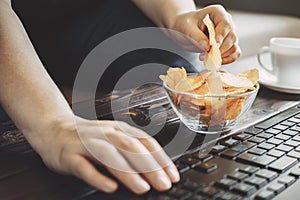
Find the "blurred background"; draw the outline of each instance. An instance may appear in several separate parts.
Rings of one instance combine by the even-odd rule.
[[[225,8],[229,9],[245,11],[264,13],[269,13],[278,14],[289,15],[293,16],[300,17],[300,11],[299,13],[300,5],[300,1],[298,0],[195,0],[196,4],[200,6],[206,6],[212,4],[217,4],[215,3],[222,4]]]

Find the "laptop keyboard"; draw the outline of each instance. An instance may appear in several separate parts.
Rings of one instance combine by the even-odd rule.
[[[135,196],[129,199],[163,200],[176,199],[185,200],[183,199],[196,200],[210,199],[225,200],[252,199],[264,200],[271,199],[283,192],[297,182],[300,176],[300,167],[299,163],[300,157],[300,108],[292,108],[286,111],[250,128],[221,140],[213,147],[209,154],[202,155],[200,151],[193,152],[183,156],[176,160],[175,163],[182,176],[181,181],[173,186],[171,190],[161,193],[153,191],[143,196]]]

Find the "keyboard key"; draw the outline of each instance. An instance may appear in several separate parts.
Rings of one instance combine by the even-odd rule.
[[[216,145],[212,148],[211,152],[215,154],[219,153],[225,150],[226,148],[227,150],[227,147],[223,145],[219,144],[217,145]]]
[[[299,124],[300,123],[300,119],[298,118],[293,117],[287,120],[290,122],[291,122]]]
[[[271,156],[266,155],[258,156],[252,154],[246,153],[244,153],[242,154],[237,157],[237,161],[248,163],[256,165],[263,166],[263,167],[267,165],[275,160],[276,160],[276,158]]]
[[[156,197],[151,197],[147,199],[151,200],[171,200],[174,198],[169,196],[168,196],[164,194],[162,194]]]
[[[263,138],[268,139],[274,136],[273,135],[273,134],[262,132],[263,133],[259,133],[259,134],[255,136]]]
[[[170,189],[167,193],[172,196],[177,198],[181,198],[183,199],[187,198],[193,194],[189,191],[178,187],[172,187],[171,190]]]
[[[283,157],[281,156],[285,155],[285,152],[274,149],[270,150],[267,154],[268,155],[279,158],[279,157]]]
[[[279,184],[280,183],[285,184],[286,188],[287,187],[293,184],[296,180],[293,176],[291,176],[287,175],[287,176],[282,177],[278,179]]]
[[[274,148],[275,146],[275,145],[264,142],[264,143],[259,144],[258,147],[259,148],[267,150],[270,150]]]
[[[258,195],[255,196],[255,200],[269,200],[273,198],[274,196],[275,198],[275,195],[273,191],[268,190],[264,190],[260,192],[259,191]]]
[[[233,158],[240,154],[240,153],[241,152],[230,149],[228,149],[224,151],[221,153],[221,156],[228,158]]]
[[[192,195],[190,198],[189,196],[189,200],[207,200],[207,197],[202,196],[197,194]]]
[[[282,125],[290,127],[296,124],[292,122],[285,120],[287,121],[284,121],[280,124]]]
[[[278,146],[274,149],[276,149],[282,151],[287,152],[291,151],[293,148],[293,147],[282,144]]]
[[[209,197],[213,197],[217,195],[218,193],[219,195],[221,191],[218,189],[212,186],[206,186],[208,187],[204,187],[199,193]]]
[[[298,131],[294,131],[294,130],[289,129],[283,132],[283,134],[287,135],[294,136],[298,134]]]
[[[300,142],[299,141],[295,141],[295,140],[290,139],[285,142],[283,143],[286,145],[291,146],[295,148],[295,147],[299,146]]]
[[[248,184],[244,183],[240,183],[238,184],[233,187],[233,191],[238,193],[244,196],[248,196],[254,193],[256,190],[255,186]]]
[[[272,183],[272,184],[268,186],[268,190],[269,190],[273,191],[277,194],[281,193],[285,188],[285,185],[280,183]]]
[[[300,167],[295,167],[297,168],[292,169],[289,174],[296,177],[297,178],[299,178],[300,176]]]
[[[236,171],[234,172],[233,172],[227,175],[228,177],[233,179],[241,181],[250,176],[246,173],[241,172],[237,171]]]
[[[196,182],[192,181],[188,179],[184,180],[183,179],[183,183],[181,183],[181,185],[182,187],[191,191],[194,191],[202,188],[202,185]]]
[[[242,142],[242,143],[231,148],[233,150],[237,151],[241,153],[253,147],[254,145],[255,147],[255,143],[250,142],[246,141],[244,142]]]
[[[295,149],[295,150],[300,152],[300,146]]]
[[[296,108],[292,109],[289,109],[277,115],[276,116],[269,119],[255,126],[256,128],[267,129],[273,126],[275,125],[273,124],[277,124],[295,115],[296,113],[297,115],[298,109]]]
[[[205,173],[209,173],[216,170],[218,167],[219,166],[215,163],[207,162],[209,163],[201,163],[195,166],[195,169]]]
[[[295,131],[300,132],[300,126],[294,125],[296,126],[291,127],[290,129]]]
[[[291,136],[287,135],[281,133],[281,134],[276,135],[275,137],[276,139],[287,140],[291,138]]]
[[[282,143],[284,141],[279,139],[273,138],[269,139],[265,142],[272,144],[277,145],[278,145]]]
[[[257,171],[255,175],[259,177],[265,178],[269,181],[271,181],[275,179],[278,175],[277,173],[266,169],[262,169],[258,171],[258,173]]]
[[[233,138],[239,140],[245,140],[251,137],[252,135],[245,133],[241,133],[234,135]]]
[[[241,200],[242,198],[240,196],[227,192],[223,194],[216,199],[218,200]]]
[[[252,142],[248,141],[244,141],[243,143],[242,141],[242,145],[247,146],[249,148],[251,148],[255,146],[256,144]],[[234,147],[233,146],[233,148],[234,148]]]
[[[256,186],[257,188],[261,188],[267,184],[268,183],[266,179],[264,178],[259,177],[255,176],[251,176],[253,177],[247,177],[249,178],[245,179],[245,183],[246,183]]]
[[[280,172],[284,172],[288,169],[292,167],[293,165],[297,163],[297,159],[285,156],[284,156],[280,158],[269,165],[269,168]]]
[[[263,130],[258,128],[252,127],[246,129],[245,128],[244,133],[252,134],[250,135],[255,135],[263,131]]]
[[[249,173],[247,174],[252,174],[258,171],[260,168],[252,166],[242,166],[244,167],[240,167],[238,170],[242,172]]]
[[[300,159],[300,152],[294,150],[290,152],[287,154],[289,157],[297,158],[295,159]]]
[[[284,126],[281,122],[281,124],[279,124],[273,127],[275,129],[279,129],[277,130],[283,131],[287,129],[289,127],[285,125]]]
[[[256,143],[261,143],[265,141],[265,139],[260,137],[254,136],[250,138],[249,137],[248,141]]]
[[[178,162],[175,162],[175,166],[176,166],[180,173],[183,173],[189,170],[191,168],[189,166]]]
[[[277,130],[277,129],[272,128],[270,129],[265,130],[266,133],[269,133],[275,135],[281,133],[281,130]]]
[[[226,140],[221,142],[221,144],[229,147],[233,147],[233,146],[238,144],[240,142],[238,140],[234,139],[231,138],[231,139]]]
[[[247,152],[249,153],[257,155],[262,155],[267,152],[266,151],[266,150],[259,148],[256,147],[251,149]]]
[[[205,153],[205,154],[202,153],[198,151],[194,153],[193,152],[192,157],[200,160],[203,162],[207,162],[213,158],[214,157],[210,154]]]
[[[293,140],[298,141],[298,145],[300,141],[300,135],[297,135],[292,138]]]
[[[197,159],[193,158],[189,155],[185,156],[184,155],[181,159],[180,157],[178,161],[183,164],[187,165],[191,167],[193,167],[199,163],[201,162]]]
[[[200,157],[200,160],[203,162],[207,162],[214,158],[214,156],[210,154],[206,154],[205,156]]]
[[[216,182],[215,185],[222,188],[230,190],[232,187],[238,183],[237,181],[229,178],[222,178],[222,179]]]

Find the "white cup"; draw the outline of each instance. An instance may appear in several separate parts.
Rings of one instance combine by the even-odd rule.
[[[285,86],[300,87],[300,38],[276,37],[270,39],[269,46],[265,46],[261,48],[257,57],[260,65],[264,69],[272,74],[277,77],[277,83]],[[262,61],[261,56],[266,53],[270,53],[271,57],[271,62],[272,66],[266,66]]]

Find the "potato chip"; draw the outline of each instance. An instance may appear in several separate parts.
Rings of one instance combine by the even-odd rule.
[[[187,77],[186,70],[183,68],[169,68],[167,72],[167,74],[171,80],[172,79],[175,83],[178,83],[181,79],[185,79]]]
[[[159,78],[164,82],[171,88],[174,89],[175,87],[175,83],[169,76],[165,75],[160,75]]]
[[[225,119],[227,120],[231,120],[236,118],[240,113],[242,109],[242,102],[243,102],[245,98],[243,97],[233,97],[235,98],[230,98],[226,100],[226,106],[227,106],[226,110],[226,114]]]
[[[201,73],[195,76],[191,76],[184,79],[182,79],[176,84],[175,89],[177,90],[186,92],[191,91],[199,87],[204,84],[205,80],[209,73],[205,73],[201,74]]]
[[[223,85],[228,87],[245,88],[253,88],[253,84],[252,81],[247,78],[248,77],[234,75],[230,73],[226,72],[219,72],[220,75],[223,82]]]
[[[171,95],[175,103],[182,108],[191,116],[196,116],[197,113],[200,114],[199,120],[203,123],[211,126],[224,124],[224,120],[233,120],[242,112],[242,104],[246,97],[233,96],[235,95],[244,93],[255,88],[255,85],[258,81],[258,70],[256,69],[247,70],[236,75],[223,71],[219,71],[219,73],[223,82],[222,85],[226,98],[218,98],[220,99],[210,97],[211,93],[209,85],[209,79],[215,74],[210,71],[206,71],[193,76],[187,76],[186,72],[184,68],[169,68],[167,75],[161,75],[160,79],[164,81],[168,86],[179,91],[191,93],[191,95],[178,93],[178,94],[172,92]],[[205,96],[197,96],[197,94],[203,95]]]
[[[181,80],[185,80],[187,78],[187,74],[185,69],[183,68],[169,68],[167,72],[167,75],[161,75],[158,77],[170,87],[170,88],[175,89],[175,87]]]
[[[203,21],[207,28],[209,33],[209,43],[211,47],[210,51],[209,52],[204,59],[204,64],[207,69],[212,71],[216,70],[220,68],[222,63],[222,59],[220,50],[215,38],[216,37],[215,30],[215,26],[209,17],[208,13],[203,20]]]
[[[253,85],[256,85],[258,81],[259,78],[259,74],[258,69],[254,68],[240,73],[236,75],[240,77],[245,77],[252,82]]]

